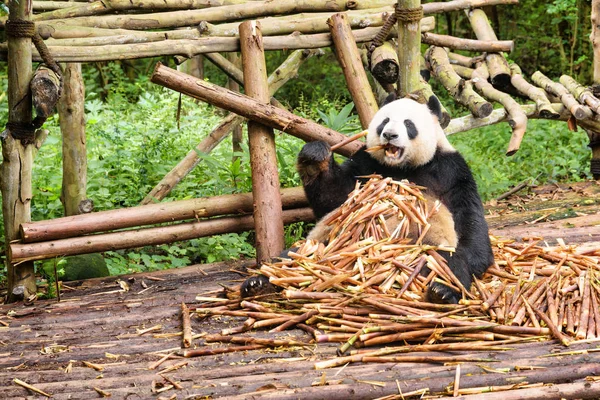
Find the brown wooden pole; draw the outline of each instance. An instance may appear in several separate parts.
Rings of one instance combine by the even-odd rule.
[[[400,68],[397,89],[399,96],[403,97],[407,94],[419,89],[420,67],[421,54],[420,50],[421,44],[420,19],[419,12],[421,9],[421,0],[399,0],[396,6],[397,25],[398,35],[398,59]]]
[[[3,160],[0,170],[0,186],[2,193],[2,204],[4,224],[5,242],[9,243],[18,238],[19,228],[20,223],[30,221],[31,217],[30,205],[32,194],[32,171],[34,148],[31,144],[32,140],[17,139],[15,136],[19,128],[30,126],[32,119],[32,100],[29,91],[29,87],[32,76],[32,55],[31,38],[19,36],[10,25],[20,20],[25,21],[30,20],[31,10],[31,2],[11,0],[9,4],[9,24],[5,27],[8,46],[8,123],[13,125],[5,130],[1,135]],[[35,294],[37,289],[36,284],[34,266],[32,262],[24,263],[17,266],[8,258],[7,272],[9,302]]]
[[[329,25],[336,56],[344,74],[347,84],[348,89],[352,97],[363,128],[367,128],[370,122],[378,109],[377,102],[369,83],[368,78],[364,69],[359,51],[353,36],[351,27],[347,15],[343,13],[338,13],[331,16],[328,20]]]
[[[20,229],[23,242],[33,242],[46,241],[133,227],[223,215],[252,212],[254,202],[252,193],[241,193],[153,204],[128,208],[111,210],[34,222],[22,223]],[[282,208],[288,209],[304,207],[308,204],[302,187],[281,189]]]
[[[235,153],[241,153],[243,149],[241,144],[243,139],[243,135],[242,126],[238,125],[232,132],[232,148]],[[243,68],[242,67],[242,61],[240,55],[236,52],[231,52],[226,54],[226,59],[239,69]],[[227,88],[235,92],[240,92],[240,84],[231,78],[229,78],[227,84]],[[234,155],[234,160],[238,158],[238,156]]]
[[[85,114],[84,107],[85,91],[80,63],[69,63],[64,66],[63,91],[58,103],[59,120],[63,141],[63,175],[61,199],[64,209],[64,215],[69,216],[91,211],[90,201],[86,201],[87,167],[86,139],[85,130]]]
[[[25,261],[37,260],[81,254],[93,253],[146,246],[165,244],[219,234],[240,232],[254,229],[254,219],[251,215],[213,219],[204,221],[153,228],[133,230],[49,241],[33,243],[11,243],[9,249],[9,255],[15,263]],[[282,213],[283,223],[287,224],[297,222],[315,220],[311,209],[307,207],[298,209],[286,210]]]
[[[277,107],[257,101],[249,97],[187,75],[158,63],[151,78],[153,82],[209,103],[216,106],[233,112],[244,117],[290,134],[305,141],[323,140],[332,145],[345,140],[346,136],[340,133],[298,116]],[[338,149],[337,153],[348,156],[357,151],[363,145],[358,142],[352,142]]]
[[[257,262],[260,263],[280,254],[284,247],[284,234],[283,229],[281,199],[279,193],[279,180],[274,132],[272,128],[255,121],[248,121],[248,129],[250,160],[252,179],[252,190],[254,198],[254,217],[255,225]],[[258,101],[268,105],[270,98],[260,24],[256,21],[246,21],[239,25],[240,44],[243,63],[244,87],[247,94]]]

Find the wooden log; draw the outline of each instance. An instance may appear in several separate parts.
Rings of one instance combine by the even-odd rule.
[[[502,88],[506,88],[510,86],[510,70],[506,59],[501,54],[495,53],[493,54],[488,54],[485,59],[491,80],[492,85]],[[498,40],[496,35],[484,11],[480,9],[473,9],[471,10],[466,10],[466,13],[477,38],[477,39],[487,41],[494,41]]]
[[[236,4],[200,9],[151,13],[108,15],[55,19],[48,21],[54,25],[58,24],[84,26],[113,29],[118,28],[140,30],[183,27],[197,25],[204,21],[213,22],[228,21],[232,19],[253,19],[266,16],[303,12],[325,11],[334,12],[345,11],[347,0],[335,0],[324,2],[320,0],[280,0],[276,2],[265,0],[267,1],[253,1],[251,8],[246,4]]]
[[[228,52],[239,51],[239,39],[235,37],[199,37],[198,31],[183,29],[178,31],[169,31],[165,40],[165,32],[141,32],[134,34],[127,33],[118,37],[107,38],[99,37],[76,40],[77,44],[91,42],[96,45],[73,45],[74,40],[67,45],[50,45],[49,50],[57,62],[78,62],[109,61],[153,57],[157,56],[174,55],[183,56],[187,58],[200,54],[211,52]],[[300,49],[313,49],[327,47],[332,45],[330,33],[307,35],[293,35],[263,38],[265,50]],[[39,29],[44,29],[46,34],[54,36],[75,35],[80,36],[105,34],[103,32],[115,33],[132,31],[79,27],[57,26],[48,27],[43,24]],[[376,36],[380,29],[379,27],[370,27],[353,31],[356,43],[362,43],[370,41]],[[0,43],[0,61],[7,61],[6,45]],[[33,61],[42,61],[37,51],[33,48]],[[391,36],[395,36],[395,30]]]
[[[370,62],[372,75],[383,85],[390,84],[394,84],[398,81],[399,69],[397,51],[393,44],[388,41],[386,41],[372,52]]]
[[[567,75],[562,75],[559,80],[561,84],[565,86],[574,97],[582,103],[588,105],[596,114],[600,113],[600,100],[594,95],[590,89],[580,84],[571,77]]]
[[[506,153],[509,156],[514,154],[519,148],[527,127],[527,117],[521,108],[519,104],[506,93],[501,92],[493,87],[488,81],[489,74],[487,70],[487,64],[481,62],[473,73],[472,82],[485,97],[501,103],[505,108],[509,116],[508,122],[512,130],[512,135]]]
[[[281,253],[284,247],[284,238],[281,199],[279,193],[279,178],[274,133],[272,128],[255,121],[248,121],[248,129],[250,160],[252,179],[252,190],[254,198],[254,215],[256,238],[256,254],[257,262],[261,263]],[[262,103],[268,104],[270,97],[267,80],[266,65],[260,25],[257,21],[246,21],[240,24],[239,33],[243,64],[244,82],[245,92],[251,97]]]
[[[39,1],[32,1],[32,10],[35,12],[46,11],[50,11],[60,9],[73,7],[76,5],[82,6],[86,4],[81,1],[77,2],[57,1],[51,1],[41,0]]]
[[[335,14],[327,21],[330,27],[332,40],[334,44],[335,54],[344,74],[348,89],[354,102],[362,127],[366,129],[378,109],[377,103],[372,91],[365,71],[362,64],[361,57],[355,42],[352,37],[351,27],[347,15],[343,13]]]
[[[591,25],[590,42],[592,43],[593,51],[593,80],[594,84],[600,84],[600,0],[592,0],[591,5]]]
[[[247,216],[212,219],[204,221],[153,228],[132,230],[88,236],[62,239],[52,241],[33,243],[12,243],[9,248],[9,258],[13,263],[73,255],[93,253],[146,246],[166,244],[180,241],[226,233],[240,232],[254,229],[254,220],[252,216]],[[297,222],[314,220],[311,208],[303,208],[283,211],[283,222],[287,224]]]
[[[560,98],[561,102],[566,106],[574,117],[578,120],[588,119],[592,117],[592,112],[588,107],[581,105],[569,91],[561,84],[553,81],[538,70],[531,77],[532,81],[537,85],[541,87],[548,92]]]
[[[446,47],[451,49],[460,50],[484,52],[512,52],[514,45],[513,41],[481,40],[466,39],[450,36],[424,32],[426,33],[422,33],[422,42],[431,45],[442,47]]]
[[[474,91],[472,85],[463,80],[454,70],[451,66],[446,50],[440,47],[431,46],[427,51],[425,56],[428,63],[430,64],[432,72],[449,92],[451,96],[461,104],[467,107],[476,118],[486,118],[493,110],[492,104],[487,101]]]
[[[37,21],[88,16],[94,16],[111,13],[118,11],[137,10],[173,10],[184,9],[188,10],[222,6],[227,5],[247,3],[252,0],[187,0],[183,1],[177,0],[147,0],[141,1],[119,0],[112,0],[108,1],[96,1],[88,3],[84,3],[62,2],[71,6],[60,7],[56,10],[38,14],[33,16],[32,20]]]
[[[214,149],[230,132],[240,127],[243,118],[231,112],[215,129],[192,150],[170,171],[161,180],[148,194],[142,201],[141,205],[148,204],[155,201],[160,201],[166,197],[171,191],[201,160],[200,153],[208,153]],[[309,57],[318,53],[314,50],[296,50],[268,77],[269,89],[269,94],[272,95],[291,78],[295,76],[301,64]],[[235,75],[237,80],[243,82],[243,73],[235,66],[217,53],[210,53],[209,59],[228,70],[228,74]]]
[[[511,74],[511,82],[514,88],[518,90],[522,94],[533,100],[536,104],[541,118],[556,119],[561,116],[553,109],[549,100],[544,90],[527,82],[522,75],[520,67],[515,62],[510,66]]]
[[[512,390],[506,390],[495,392],[480,393],[471,395],[458,396],[454,397],[458,400],[533,400],[542,399],[546,400],[575,399],[594,399],[600,397],[600,382],[575,382],[573,383],[562,383],[529,388],[516,388]]]
[[[277,16],[260,19],[261,24],[264,36],[275,36],[295,33],[311,34],[318,33],[329,32],[329,27],[326,22],[332,15],[332,13],[320,13],[310,12],[308,13],[301,13],[284,16]],[[366,26],[375,27],[381,27],[389,15],[394,12],[393,7],[389,7],[366,9],[368,10],[353,10],[344,12],[348,17],[350,25],[353,29],[359,29]],[[211,36],[237,36],[237,27],[239,23],[233,22],[228,23],[218,24],[205,23],[206,29],[204,34]],[[426,17],[421,20],[421,26],[423,31],[429,31],[434,29],[435,25],[435,21],[434,17]]]
[[[50,220],[24,223],[20,227],[22,241],[26,243],[53,240],[140,226],[226,215],[252,212],[254,201],[252,193],[242,193],[168,202],[157,204],[152,204],[122,209],[117,209],[54,219]],[[302,187],[281,189],[282,206],[286,209],[290,209],[304,207],[308,204]]]
[[[506,122],[509,116],[504,108],[494,110],[487,118],[477,118],[471,115],[453,119],[445,129],[447,135],[468,131],[479,127],[491,125],[501,122]],[[571,116],[571,114],[562,103],[552,103],[552,107],[556,113],[560,115],[558,119],[562,121],[567,121]],[[528,118],[542,118],[539,113],[536,105],[523,105],[521,107]],[[587,129],[596,130],[600,130],[600,123],[592,120],[579,121],[579,125]]]
[[[400,70],[399,79],[397,83],[397,91],[400,97],[419,89],[420,67],[420,58],[421,36],[420,25],[417,19],[409,13],[415,13],[421,6],[421,0],[399,0],[396,6],[396,14],[398,18],[397,28],[398,32],[398,57]],[[399,17],[399,13],[405,14],[405,17]]]
[[[158,62],[151,78],[152,82],[156,83],[233,112],[255,121],[290,134],[306,141],[321,140],[333,145],[346,139],[344,135],[313,122],[297,116],[289,112],[270,105],[258,102],[249,97],[186,75],[165,66]],[[352,142],[338,149],[337,153],[348,156],[352,154],[363,145],[358,142]]]
[[[30,83],[30,87],[32,95],[33,106],[36,111],[36,120],[40,120],[36,124],[36,126],[40,126],[44,121],[54,113],[60,95],[61,89],[60,77],[44,64],[37,67]]]
[[[8,127],[0,136],[2,144],[2,163],[0,169],[0,187],[2,194],[2,205],[5,243],[9,243],[18,238],[18,228],[20,224],[31,220],[32,177],[32,170],[34,154],[34,146],[29,145],[34,141],[23,136],[23,140],[15,138],[16,129]],[[32,101],[29,89],[29,85],[32,77],[31,48],[31,38],[19,37],[10,34],[10,29],[6,29],[7,47],[9,57],[7,70],[8,80],[8,123],[18,126],[29,126],[32,121]],[[34,265],[31,261],[17,266],[9,262],[7,266],[8,300],[12,301],[35,294],[37,290]],[[9,21],[30,20],[30,12],[29,3],[24,1],[10,1],[9,5]]]
[[[92,211],[85,207],[87,179],[87,160],[85,126],[85,111],[84,107],[85,91],[81,69],[81,64],[69,63],[63,67],[64,83],[63,92],[58,105],[59,119],[62,137],[63,163],[63,174],[61,196],[65,216],[70,216]]]

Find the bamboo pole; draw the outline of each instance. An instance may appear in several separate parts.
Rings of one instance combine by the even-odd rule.
[[[519,148],[527,127],[527,117],[518,103],[507,94],[496,89],[488,82],[489,73],[487,69],[488,64],[480,63],[473,73],[472,82],[483,95],[487,98],[501,103],[505,108],[509,116],[508,122],[512,130],[511,138],[507,148],[506,154],[509,156],[514,154]]]
[[[440,47],[432,46],[427,51],[425,55],[427,62],[430,64],[432,73],[434,74],[449,92],[452,97],[458,102],[468,107],[472,114],[479,118],[486,118],[493,110],[493,106],[473,90],[472,84],[464,81],[454,70],[451,66],[446,50]]]
[[[580,103],[585,104],[591,108],[597,115],[600,111],[600,99],[593,95],[592,91],[587,87],[585,87],[577,82],[576,80],[571,77],[567,75],[562,75],[559,80],[562,85],[566,87],[569,91]]]
[[[256,253],[257,262],[261,263],[281,253],[284,247],[284,238],[281,199],[279,193],[279,178],[274,133],[272,128],[254,121],[248,121],[248,129],[250,160],[252,179],[252,190],[255,201],[254,210]],[[268,105],[270,98],[260,24],[256,21],[245,21],[239,26],[240,44],[242,54],[245,91],[249,96]]]
[[[485,58],[491,80],[492,85],[502,88],[510,87],[510,70],[507,62],[503,55],[498,53],[488,54]],[[466,10],[466,13],[477,38],[477,39],[487,41],[494,41],[498,40],[496,35],[484,11],[480,9],[473,9],[471,10]]]
[[[15,138],[16,129],[7,128],[0,136],[2,144],[2,162],[0,170],[0,186],[2,193],[2,206],[4,223],[5,243],[9,243],[18,238],[19,226],[22,222],[31,221],[32,175],[32,169],[34,154],[34,147],[30,141]],[[29,86],[32,76],[31,38],[17,36],[12,34],[12,29],[6,29],[8,48],[8,123],[18,126],[30,126],[32,119],[32,100],[29,91]],[[7,268],[8,296],[8,301],[14,301],[20,298],[27,298],[36,293],[36,285],[34,264],[30,262],[16,266],[8,260]],[[22,20],[29,21],[31,12],[30,3],[25,1],[9,1],[9,21]]]
[[[556,113],[552,107],[550,102],[544,90],[527,82],[523,77],[520,67],[515,62],[510,66],[511,74],[511,83],[520,93],[535,101],[537,107],[542,118],[554,119],[559,118],[559,114]]]
[[[578,120],[582,120],[591,118],[592,114],[591,110],[587,107],[580,104],[570,92],[561,84],[552,80],[539,71],[536,71],[531,77],[533,82],[544,89],[548,92],[560,98],[561,102],[566,106],[574,117]]]
[[[24,243],[47,241],[121,229],[178,221],[212,217],[222,215],[245,213],[252,213],[254,201],[252,193],[241,193],[178,201],[151,204],[128,208],[111,210],[34,222],[23,223],[20,227],[20,236]],[[306,207],[308,204],[302,187],[281,189],[282,207],[288,209]]]
[[[399,0],[396,6],[396,14],[398,22],[397,26],[398,34],[398,56],[400,72],[397,87],[398,96],[403,97],[419,88],[421,34],[419,20],[419,10],[422,10],[420,0]]]
[[[343,13],[335,14],[327,21],[330,27],[332,40],[334,44],[335,54],[344,74],[348,89],[352,97],[363,128],[367,128],[370,122],[378,109],[377,103],[372,91],[364,68],[363,67],[360,54],[352,35],[350,24],[347,15]]]
[[[80,254],[84,254],[155,245],[165,244],[219,234],[240,232],[254,229],[254,220],[251,215],[237,217],[227,217],[154,228],[141,229],[79,237],[34,243],[11,243],[9,250],[9,258],[14,263]],[[303,221],[312,221],[314,217],[310,208],[302,208],[283,211],[283,223],[286,224]]]
[[[259,102],[241,94],[233,92],[213,84],[193,78],[158,63],[151,78],[152,82],[156,83],[209,103],[221,108],[234,112],[247,118],[293,135],[305,141],[322,140],[332,145],[344,140],[346,136],[306,119],[299,117],[289,112],[270,105]],[[338,149],[337,153],[348,156],[352,154],[363,145],[358,142],[352,142]]]
[[[87,169],[87,160],[85,126],[85,113],[84,109],[85,91],[81,70],[81,64],[75,63],[70,63],[64,66],[63,91],[58,104],[59,119],[63,142],[63,174],[61,200],[63,204],[65,217],[91,211],[91,201],[86,201]]]
[[[446,35],[424,32],[422,35],[422,42],[427,44],[461,50],[483,52],[512,52],[514,45],[514,41],[482,40],[477,40],[460,38]]]
[[[461,400],[536,400],[540,399],[549,400],[572,399],[595,399],[600,397],[600,382],[574,382],[572,383],[565,383],[546,385],[540,387],[524,388],[494,392],[479,393],[470,395],[458,396],[454,399]]]

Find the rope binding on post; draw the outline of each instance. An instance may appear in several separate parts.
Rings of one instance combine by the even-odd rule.
[[[61,68],[53,58],[41,36],[37,31],[35,22],[21,19],[8,19],[5,24],[5,29],[7,37],[20,38],[30,38],[38,51],[44,64],[58,76],[59,80],[59,98],[61,94],[63,83],[63,76]],[[6,127],[14,138],[21,141],[25,145],[33,143],[34,139],[35,131],[41,127],[47,119],[44,117],[36,116],[32,122],[28,124],[16,123],[7,123]]]

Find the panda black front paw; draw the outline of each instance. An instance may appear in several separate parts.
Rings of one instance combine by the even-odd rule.
[[[426,301],[433,303],[442,304],[457,304],[461,298],[461,294],[447,286],[437,282],[432,282],[429,286],[426,295]]]
[[[309,142],[304,145],[297,158],[297,169],[303,181],[306,179],[310,179],[329,169],[329,164],[331,157],[331,148],[328,143],[321,141],[316,141],[312,142]]]

